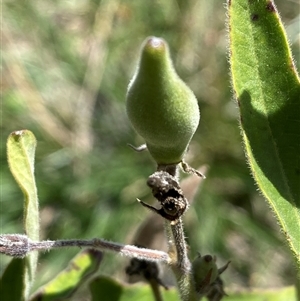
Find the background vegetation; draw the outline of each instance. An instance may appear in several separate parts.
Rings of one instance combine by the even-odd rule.
[[[136,229],[147,215],[145,209],[138,205],[134,199],[150,200],[150,192],[145,182],[155,167],[147,153],[135,154],[126,144],[139,144],[143,142],[133,131],[126,116],[125,109],[126,88],[135,68],[141,43],[149,35],[161,36],[168,41],[177,71],[193,90],[198,98],[201,111],[200,126],[192,142],[187,160],[194,167],[204,164],[209,166],[207,177],[193,205],[185,217],[186,233],[193,255],[197,252],[215,254],[221,263],[231,259],[233,263],[224,276],[226,286],[234,290],[243,287],[280,287],[295,282],[290,255],[283,242],[274,218],[256,188],[246,164],[240,137],[236,104],[232,99],[227,58],[227,39],[225,7],[222,1],[189,0],[165,1],[110,0],[94,1],[7,1],[3,3],[2,50],[2,88],[3,94],[1,132],[1,184],[0,227],[2,233],[22,232],[22,194],[9,172],[6,160],[5,142],[11,131],[27,128],[37,136],[36,178],[39,192],[41,216],[41,239],[100,237],[124,243],[131,243]],[[300,60],[299,5],[296,1],[276,1],[287,31],[298,68]],[[40,259],[38,285],[48,280],[67,263],[77,250],[66,250],[42,255]],[[127,260],[107,254],[101,271],[122,279]],[[10,258],[0,257],[0,273]]]

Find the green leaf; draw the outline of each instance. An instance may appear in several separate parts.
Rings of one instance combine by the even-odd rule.
[[[21,301],[24,295],[23,275],[24,267],[24,260],[19,258],[13,258],[7,266],[1,278],[0,283],[0,291],[1,301]]]
[[[291,287],[286,288],[270,290],[256,290],[249,292],[242,292],[233,294],[229,293],[228,294],[229,296],[224,297],[223,301],[297,301],[296,292],[295,288]]]
[[[118,282],[113,279],[107,277],[101,276],[93,280],[90,285],[90,289],[92,294],[92,301],[147,301],[154,300],[153,294],[149,285],[145,284],[126,285]],[[174,288],[167,290],[161,288],[162,295],[164,300],[173,301],[180,301],[178,295],[178,291]]]
[[[67,268],[60,273],[52,280],[40,289],[31,299],[31,301],[41,301],[60,300],[69,297],[84,283],[96,272],[97,272],[103,257],[102,252],[90,249],[88,249],[83,251],[74,258],[69,264]]]
[[[90,289],[92,294],[92,300],[113,301],[121,300],[121,297],[123,293],[124,287],[113,279],[102,277],[98,277],[92,281],[90,285]]]
[[[249,164],[257,184],[276,215],[283,232],[296,261],[298,270],[300,270],[300,159],[300,139],[299,135],[300,123],[300,89],[299,78],[295,69],[285,32],[277,11],[273,2],[264,0],[259,1],[249,0],[232,0],[228,2],[230,38],[230,57],[233,87],[240,109],[242,133]]]
[[[7,145],[8,162],[11,172],[22,191],[24,195],[24,230],[26,234],[31,240],[39,240],[39,222],[38,203],[37,190],[34,175],[34,158],[36,146],[36,140],[32,132],[26,130],[22,130],[11,133],[8,138]],[[24,293],[23,297],[25,301],[29,295],[31,286],[34,279],[37,264],[38,252],[32,252],[23,260],[25,261],[24,270]]]

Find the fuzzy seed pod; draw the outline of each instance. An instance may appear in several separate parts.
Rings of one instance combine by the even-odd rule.
[[[155,37],[149,37],[145,41],[142,47],[140,60],[135,74],[129,85],[128,89],[126,105],[128,117],[137,133],[144,138],[148,149],[150,153],[158,165],[167,165],[176,164],[182,161],[188,147],[190,141],[198,126],[200,117],[198,103],[193,93],[190,89],[179,77],[174,69],[170,56],[168,45],[163,39]]]

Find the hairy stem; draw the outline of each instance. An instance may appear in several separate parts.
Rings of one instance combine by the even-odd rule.
[[[169,249],[168,252],[171,259],[171,266],[175,276],[182,301],[198,301],[199,297],[196,292],[194,285],[193,277],[191,269],[191,263],[188,257],[183,225],[182,218],[180,217],[175,221],[171,221],[165,220],[165,230],[168,240],[168,245]],[[174,165],[159,165],[157,168],[158,171],[165,171],[174,177],[179,181],[179,165],[178,164]]]
[[[98,249],[103,251],[114,252],[130,258],[136,258],[153,262],[161,262],[169,264],[171,260],[168,254],[162,251],[153,250],[144,248],[140,248],[132,245],[125,245],[113,242],[109,242],[102,239],[81,240],[75,239],[51,241],[52,240],[40,241],[33,241],[25,235],[17,234],[8,234],[6,235],[0,235],[0,253],[14,257],[25,257],[29,252],[37,250],[38,251],[48,251],[57,248],[72,247],[89,248]]]
[[[187,247],[184,234],[182,219],[178,218],[175,222],[166,222],[164,227],[167,227],[166,231],[168,238],[169,248],[174,250],[173,243],[175,246],[177,255],[176,264],[180,271],[181,270],[183,274],[189,274],[191,269],[191,264],[189,259],[187,255]],[[159,165],[157,170],[162,170],[167,172],[178,180],[179,178],[179,164],[175,165]],[[170,236],[171,233],[172,239]]]
[[[189,259],[187,255],[187,246],[185,240],[183,226],[182,219],[180,218],[174,225],[171,221],[170,225],[173,237],[174,237],[174,242],[176,247],[177,257],[177,267],[185,273],[189,274],[191,269],[191,264]]]
[[[187,247],[184,235],[182,219],[180,218],[176,224],[168,223],[167,227],[170,228],[165,232],[171,232],[173,240],[169,240],[169,249],[172,255],[172,250],[176,249],[176,260],[175,264],[171,265],[174,275],[175,275],[179,291],[182,301],[198,301],[199,297],[196,292],[194,285],[193,277],[192,272],[191,263],[187,255]],[[171,258],[173,257],[169,254]]]

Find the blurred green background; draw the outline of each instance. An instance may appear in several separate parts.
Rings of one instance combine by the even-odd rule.
[[[127,85],[133,74],[138,58],[140,45],[148,35],[160,36],[168,41],[177,71],[193,90],[198,98],[201,112],[200,126],[194,137],[186,160],[192,166],[209,165],[207,177],[193,205],[185,216],[186,234],[193,255],[197,252],[216,254],[221,265],[229,259],[233,262],[223,277],[227,287],[233,290],[243,287],[273,288],[291,284],[296,280],[290,254],[283,242],[276,221],[256,187],[247,167],[239,130],[237,105],[232,99],[227,49],[228,45],[225,2],[214,0],[141,1],[135,0],[35,1],[5,0],[3,4],[2,45],[2,62],[1,179],[0,227],[2,233],[22,232],[22,195],[8,170],[5,145],[7,137],[13,130],[30,129],[39,140],[36,156],[36,176],[40,201],[41,239],[80,238],[98,237],[123,243],[130,243],[139,224],[147,217],[148,213],[135,199],[151,200],[150,190],[146,186],[146,178],[154,172],[155,166],[148,153],[134,153],[126,143],[137,145],[144,142],[135,134],[126,117],[125,100]],[[300,61],[299,2],[295,0],[277,0],[277,5],[286,28],[298,70]],[[62,250],[41,255],[36,286],[42,284],[67,265],[68,260],[79,250]],[[126,259],[107,254],[101,272],[122,278]],[[0,273],[10,258],[0,256]]]

